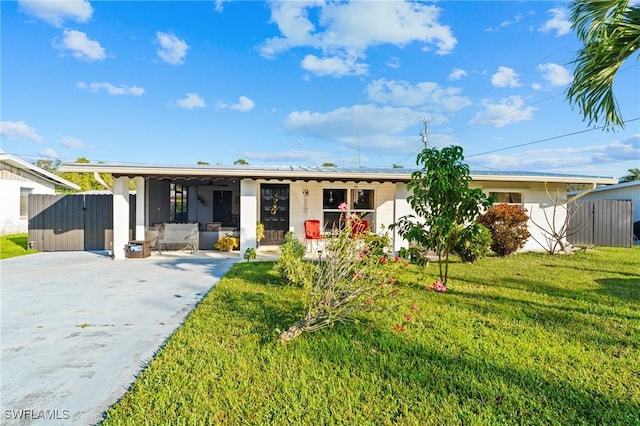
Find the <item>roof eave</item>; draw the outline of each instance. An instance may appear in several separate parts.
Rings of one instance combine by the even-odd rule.
[[[47,171],[15,156],[10,154],[3,153],[0,157],[2,161],[15,167],[24,170],[45,180],[54,184],[55,186],[75,190],[80,190],[81,188],[76,184]]]

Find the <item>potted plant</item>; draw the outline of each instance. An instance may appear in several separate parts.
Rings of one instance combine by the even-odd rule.
[[[235,248],[239,246],[239,239],[228,235],[219,239],[215,244],[215,248],[221,251],[226,251],[228,252]]]
[[[263,239],[265,235],[264,231],[265,229],[264,224],[257,222],[256,229],[256,238],[257,246],[261,245],[260,244],[261,239]]]

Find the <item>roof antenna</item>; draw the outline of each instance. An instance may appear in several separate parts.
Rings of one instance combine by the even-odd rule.
[[[359,169],[361,166],[361,154],[360,149],[359,130],[357,118],[357,109],[356,111],[357,106],[354,106],[353,108],[354,130],[354,134],[356,145],[355,147],[357,155],[357,165]]]
[[[423,118],[424,127],[424,131],[419,134],[422,136],[422,140],[424,144],[424,149],[427,149],[428,147],[428,121],[425,116],[424,120]]]

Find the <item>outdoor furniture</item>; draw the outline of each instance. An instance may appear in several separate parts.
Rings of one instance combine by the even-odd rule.
[[[352,222],[351,233],[352,238],[358,237],[365,233],[365,232],[369,230],[369,222],[366,220],[356,220]]]
[[[305,244],[307,247],[307,251],[313,251],[313,246],[315,241],[316,249],[319,249],[319,243],[324,241],[325,236],[321,234],[320,229],[320,221],[311,219],[312,220],[305,220],[304,224],[305,234]]]
[[[193,253],[199,249],[199,228],[198,224],[184,224],[164,223],[159,230],[157,244],[158,253],[160,253],[163,246],[167,250],[169,245],[179,246],[180,250],[188,249]]]

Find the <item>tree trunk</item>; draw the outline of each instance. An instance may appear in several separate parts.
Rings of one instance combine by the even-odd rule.
[[[303,326],[299,322],[293,325],[287,330],[280,333],[280,343],[285,344],[289,342],[300,335],[304,330]]]

